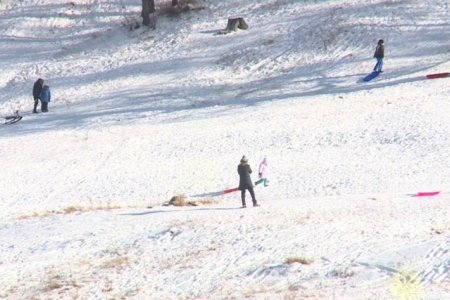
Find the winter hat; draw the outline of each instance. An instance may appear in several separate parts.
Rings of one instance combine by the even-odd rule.
[[[244,155],[243,156],[240,161],[242,163],[247,163],[248,161],[247,157]]]

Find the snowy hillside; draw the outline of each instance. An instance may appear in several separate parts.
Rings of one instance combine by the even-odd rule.
[[[450,78],[427,80],[426,74],[450,72],[450,2],[446,0],[297,1],[293,0],[204,1],[206,9],[174,16],[159,14],[155,31],[145,28],[129,29],[139,18],[141,1],[121,0],[40,0],[0,1],[0,118],[19,110],[24,119],[13,125],[0,125],[0,298],[13,299],[450,299]],[[244,153],[254,171],[252,179],[257,180],[256,168],[263,157],[268,157],[270,186],[254,188],[261,207],[241,209],[240,192],[213,196],[238,184],[237,164]],[[33,114],[32,85],[38,78],[43,78],[53,92],[48,113]],[[374,67],[373,51],[379,38],[386,40],[385,72],[370,82],[361,81]],[[250,28],[224,35],[216,33],[225,28],[229,16],[243,16]],[[174,207],[161,205],[180,193],[199,206]],[[438,195],[418,197],[416,193],[440,191]]]

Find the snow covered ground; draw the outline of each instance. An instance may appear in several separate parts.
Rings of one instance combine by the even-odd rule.
[[[139,18],[140,0],[42,0],[0,1],[0,117],[10,115],[18,109],[24,118],[14,125],[0,125],[0,299],[450,299],[450,79],[425,80],[425,74],[450,72],[450,2],[446,0],[333,0],[329,1],[297,0],[205,1],[206,9],[173,17],[159,15],[155,32],[146,28],[128,29]],[[237,186],[236,166],[245,153],[254,171],[264,155],[270,162],[270,186],[254,188],[261,207],[241,209],[239,192],[211,198],[208,194]],[[48,113],[32,114],[31,88],[36,78],[43,78],[50,86],[53,98]],[[374,46],[380,37],[386,41],[385,73],[365,84],[361,79],[372,70]],[[225,28],[228,16],[243,16],[251,28],[226,35],[215,34]],[[161,206],[173,196],[183,193],[201,205],[185,207]],[[413,197],[421,191],[441,191],[437,196]]]

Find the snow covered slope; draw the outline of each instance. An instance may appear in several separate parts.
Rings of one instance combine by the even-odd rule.
[[[25,118],[15,125],[0,125],[0,297],[11,299],[96,299],[100,298],[159,299],[399,299],[406,294],[433,300],[450,298],[450,79],[425,80],[426,74],[450,71],[449,0],[296,1],[292,0],[205,1],[205,10],[185,13],[177,17],[159,16],[156,30],[129,28],[140,16],[140,1],[123,0],[25,1],[0,1],[0,116],[8,116],[18,109]],[[241,210],[239,193],[210,198],[205,195],[238,185],[236,166],[244,153],[255,171],[261,158],[267,155],[270,165],[270,187],[254,189],[262,208]],[[43,78],[53,91],[48,113],[32,114],[31,88],[36,78]],[[385,73],[366,84],[361,79],[374,68],[373,51],[379,37],[386,42]],[[225,28],[228,16],[243,16],[250,29],[219,36],[216,32]],[[204,200],[201,206],[176,208],[159,206],[181,192],[194,201]],[[411,197],[419,191],[442,191],[434,197]]]

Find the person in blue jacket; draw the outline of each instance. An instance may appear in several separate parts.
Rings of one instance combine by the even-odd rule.
[[[48,103],[49,103],[51,99],[51,95],[49,86],[48,85],[44,85],[40,94],[41,106],[41,107],[42,112],[48,112]]]

